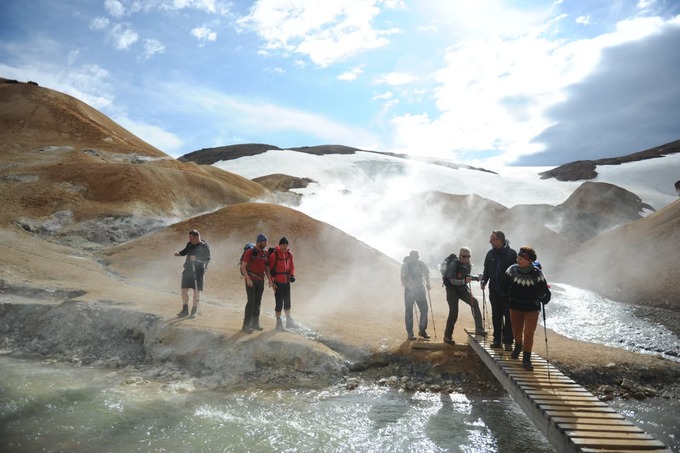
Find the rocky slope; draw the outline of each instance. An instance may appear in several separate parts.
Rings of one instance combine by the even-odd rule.
[[[594,160],[585,160],[566,163],[548,171],[541,173],[543,179],[545,179],[553,177],[561,181],[572,181],[594,179],[598,174],[595,168],[599,165],[618,165],[622,163],[661,157],[666,155],[680,152],[680,139],[657,147],[623,156],[611,158],[606,158]]]

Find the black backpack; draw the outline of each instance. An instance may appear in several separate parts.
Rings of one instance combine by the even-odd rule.
[[[250,261],[251,263],[258,256],[256,252],[256,244],[251,242],[249,242],[244,246],[242,254],[236,266],[240,269],[239,270],[242,275],[241,264],[245,255],[246,251],[249,249],[253,250]],[[265,250],[265,256],[268,262],[268,257],[271,252],[272,249],[270,247],[269,251]]]
[[[448,256],[447,256],[439,266],[442,277],[442,286],[451,286],[451,273],[453,268],[452,263],[458,259],[456,253],[452,253]]]

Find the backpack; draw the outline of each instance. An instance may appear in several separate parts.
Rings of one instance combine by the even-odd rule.
[[[242,254],[237,264],[237,268],[238,267],[241,274],[242,276],[243,274],[241,268],[241,264],[245,255],[246,251],[249,249],[253,251],[251,255],[250,262],[252,262],[257,256],[255,243],[249,242],[244,246]],[[266,250],[264,251],[268,261],[268,254],[269,252],[270,254],[272,249],[270,248],[268,253]]]
[[[442,277],[442,286],[451,286],[451,281],[450,283],[452,266],[450,265],[457,259],[457,255],[455,253],[451,253],[449,256],[447,256],[439,266]]]
[[[271,246],[268,250],[268,254],[270,257],[273,253],[275,257],[274,264],[274,265],[270,267],[270,272],[272,276],[275,275],[276,266],[278,259],[278,253],[276,253],[276,248]]]

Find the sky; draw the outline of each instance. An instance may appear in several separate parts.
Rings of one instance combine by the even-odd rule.
[[[260,0],[256,1],[182,0],[5,0],[0,3],[0,77],[32,82],[72,95],[97,109],[149,143],[174,157],[205,148],[244,143],[265,143],[284,148],[330,144],[340,144],[370,150],[439,157],[473,165],[555,165],[576,160],[619,156],[680,140],[680,2],[673,0],[505,0]]]

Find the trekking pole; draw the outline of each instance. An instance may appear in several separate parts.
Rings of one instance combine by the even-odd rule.
[[[550,365],[548,349],[548,344],[546,320],[545,304],[541,304],[542,306],[543,317],[544,325],[544,334],[545,342],[546,356],[546,360],[548,367],[548,377],[549,383],[551,383],[550,372]]]
[[[415,323],[418,327],[419,325],[419,320],[418,309],[416,307],[417,304],[414,303],[413,306],[413,310],[415,314],[415,317],[416,321]]]
[[[429,289],[426,289],[427,292],[430,305],[430,311],[432,316],[432,320],[434,335],[435,341],[437,338],[436,327],[434,317],[434,315],[432,303]]]
[[[486,305],[485,288],[482,288],[483,300],[483,314],[482,312],[483,324],[485,328],[489,327],[486,325]]]
[[[196,313],[198,308],[199,299],[198,290],[196,271],[195,265],[195,261],[192,261],[192,267],[194,283],[194,295],[193,295],[196,300],[196,305],[195,303],[196,311],[195,313],[194,308],[194,306],[192,306],[192,313],[191,317],[194,317]]]

